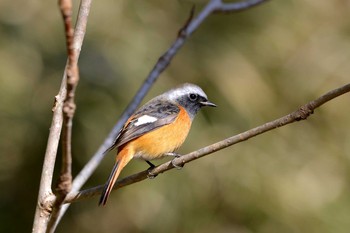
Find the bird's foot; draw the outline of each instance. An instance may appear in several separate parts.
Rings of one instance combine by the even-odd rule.
[[[147,169],[148,172],[147,177],[150,179],[154,179],[157,175],[158,174],[154,174],[150,171],[154,168],[152,167],[151,167]]]
[[[184,164],[179,166],[180,165],[176,165],[174,162],[174,160],[180,157],[181,157],[181,155],[173,152],[169,152],[171,153],[167,153],[165,154],[169,156],[173,156],[175,157],[172,161],[171,159],[171,164],[177,169],[179,170],[183,168]]]
[[[150,179],[154,179],[157,175],[158,174],[154,174],[150,171],[156,166],[154,164],[147,160],[145,161],[151,166],[147,169],[148,173],[147,177]]]

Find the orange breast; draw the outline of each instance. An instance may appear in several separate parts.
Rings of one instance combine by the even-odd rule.
[[[186,111],[183,107],[180,107],[180,111],[176,119],[172,123],[159,128],[144,135],[128,143],[126,146],[133,150],[135,153],[134,157],[143,158],[141,159],[150,160],[160,158],[163,154],[168,152],[172,152],[176,149],[182,145],[187,136],[191,126],[191,120]]]

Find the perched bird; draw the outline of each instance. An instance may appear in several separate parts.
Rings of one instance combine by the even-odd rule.
[[[105,205],[112,189],[121,171],[128,163],[133,158],[140,158],[146,161],[149,165],[154,166],[149,160],[161,158],[167,155],[176,155],[173,151],[180,147],[186,138],[190,129],[194,117],[201,107],[207,106],[216,107],[216,105],[208,101],[207,97],[203,90],[197,85],[187,83],[170,90],[152,99],[136,111],[127,121],[117,137],[113,145],[107,151],[118,148],[118,152],[115,164],[110,175],[100,198],[99,205]]]

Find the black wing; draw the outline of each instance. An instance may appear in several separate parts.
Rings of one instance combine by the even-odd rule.
[[[138,110],[135,113],[127,122],[121,130],[118,135],[112,146],[105,151],[106,153],[112,150],[117,147],[119,147],[130,141],[143,135],[148,132],[152,131],[160,127],[171,123],[175,120],[178,115],[180,108],[176,104],[164,101],[158,101],[157,104],[151,104],[147,103]],[[137,120],[141,117],[146,115],[157,119],[152,122],[140,124],[137,124]]]

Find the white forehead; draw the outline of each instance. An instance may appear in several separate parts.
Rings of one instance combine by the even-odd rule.
[[[186,95],[190,93],[194,93],[204,97],[207,98],[207,97],[203,90],[198,86],[194,84],[186,83],[185,84],[170,90],[164,93],[164,95],[165,95],[172,100],[174,100],[181,96],[182,96]]]

